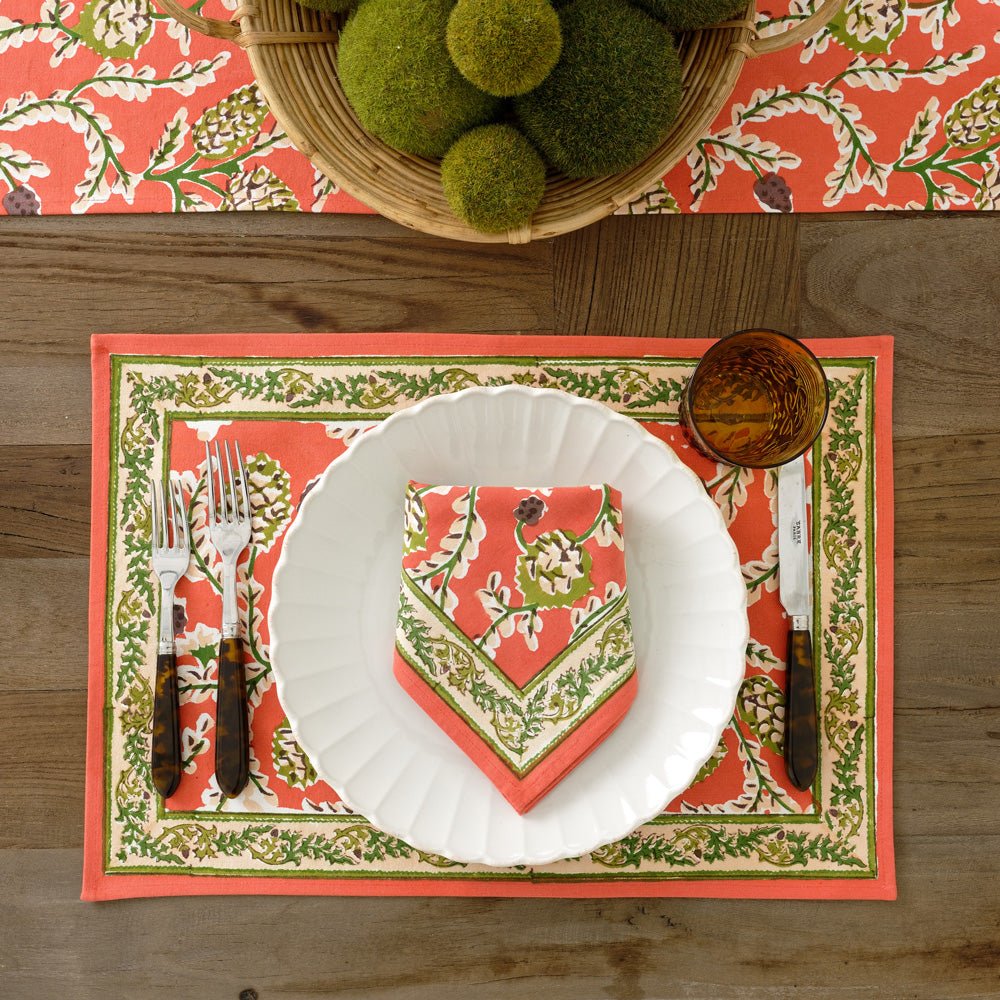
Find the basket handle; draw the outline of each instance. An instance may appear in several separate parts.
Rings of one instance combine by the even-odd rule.
[[[161,9],[190,30],[206,36],[233,41],[241,34],[241,29],[238,24],[211,18],[206,18],[187,9],[175,0],[155,0]]]
[[[189,29],[203,35],[235,42],[246,47],[264,42],[285,43],[332,41],[337,36],[329,32],[306,33],[294,32],[244,32],[237,22],[241,16],[256,14],[252,5],[238,7],[230,21],[204,17],[185,8],[176,0],[155,0],[163,10]],[[787,32],[764,38],[754,38],[747,45],[740,44],[739,48],[752,58],[781,51],[806,40],[827,24],[843,6],[845,0],[825,0],[815,12]],[[727,22],[716,27],[729,26]]]
[[[755,38],[750,41],[746,51],[749,57],[753,58],[781,51],[803,42],[828,24],[844,5],[845,0],[824,0],[812,14],[787,32],[763,38]],[[169,0],[159,0],[165,4]]]
[[[334,31],[295,31],[269,32],[243,29],[240,24],[242,18],[254,18],[259,13],[252,1],[243,3],[233,11],[231,21],[203,17],[187,9],[176,0],[156,0],[160,7],[188,29],[200,34],[233,42],[245,48],[263,44],[283,44],[324,43],[336,41],[338,36]]]

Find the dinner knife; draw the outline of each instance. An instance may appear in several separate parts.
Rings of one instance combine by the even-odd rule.
[[[818,760],[816,691],[810,623],[811,609],[811,565],[806,504],[805,464],[802,456],[780,467],[778,474],[778,543],[780,600],[790,620],[787,666],[787,688],[785,726],[785,756],[787,769],[793,785],[800,790],[809,789],[815,780]]]

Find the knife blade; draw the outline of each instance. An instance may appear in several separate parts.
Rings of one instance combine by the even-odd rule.
[[[778,472],[778,526],[779,590],[781,602],[790,620],[787,666],[787,690],[785,728],[785,750],[786,766],[793,785],[802,790],[810,789],[815,779],[818,760],[816,694],[810,623],[812,598],[811,589],[812,565],[809,548],[804,456],[782,466]]]

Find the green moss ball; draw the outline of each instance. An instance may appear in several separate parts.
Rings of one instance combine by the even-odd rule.
[[[458,139],[445,156],[441,166],[442,182],[446,198],[456,215],[478,230],[489,233],[498,233],[517,228],[528,221],[540,203],[545,189],[545,165],[538,153],[517,129],[507,124],[492,124],[473,129]]]
[[[340,35],[338,72],[343,90],[363,127],[387,144],[402,151],[426,157],[442,157],[456,139],[469,128],[496,118],[501,102],[475,87],[460,74],[450,59],[445,42],[447,24],[454,0],[364,0],[347,22]]]
[[[664,26],[624,0],[574,0],[561,10],[560,17],[564,41],[562,58],[541,86],[515,101],[516,113],[526,135],[554,167],[573,178],[595,177],[621,172],[637,164],[662,141],[676,116],[682,94],[682,70],[672,36]]]
[[[644,9],[650,14],[660,20],[673,31],[688,31],[710,26],[745,13],[747,6],[746,0],[632,0],[636,5]]]
[[[458,0],[450,16],[447,32],[447,46],[455,64],[463,75],[480,89],[497,96],[508,97],[523,94],[537,87],[548,75],[559,59],[562,41],[558,15],[548,0]]]
[[[358,0],[296,0],[301,6],[329,14],[336,14],[344,12],[355,6]]]

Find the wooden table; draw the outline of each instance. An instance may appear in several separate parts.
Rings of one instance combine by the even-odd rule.
[[[1000,997],[1000,515],[1000,220],[988,216],[615,218],[558,241],[522,247],[467,248],[405,231],[380,219],[270,215],[3,219],[0,228],[5,297],[0,345],[0,706],[0,996],[7,998],[349,998],[431,1000],[544,995],[549,1000],[661,998],[862,998]],[[713,336],[757,323],[815,338],[891,331],[897,338],[895,419],[897,624],[895,805],[900,893],[897,903],[271,898],[166,899],[94,905],[79,902],[83,798],[90,431],[88,336],[93,331],[556,331],[562,333]]]

